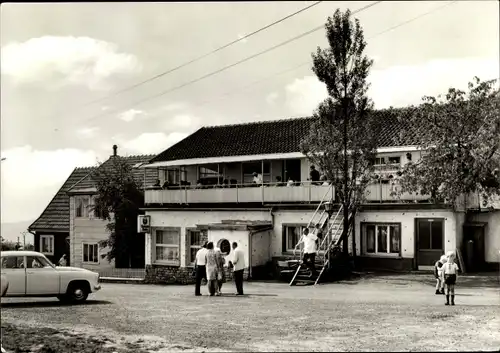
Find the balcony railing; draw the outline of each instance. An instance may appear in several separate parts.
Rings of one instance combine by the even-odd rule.
[[[276,184],[263,184],[263,186],[255,186],[255,184],[235,184],[230,187],[212,186],[197,187],[187,186],[181,186],[175,189],[145,189],[145,204],[186,204],[209,203],[261,203],[265,204],[272,203],[319,202],[325,197],[325,193],[329,190],[329,185],[315,185],[310,182],[303,182],[298,185],[290,186],[276,186]],[[369,203],[379,202],[394,203],[422,202],[430,199],[430,195],[424,195],[405,193],[401,193],[397,182],[389,184],[376,181],[366,187],[365,201]],[[335,192],[333,186],[330,190],[332,195],[326,198],[335,199]]]
[[[215,186],[194,187],[190,186],[181,186],[176,189],[146,189],[145,194],[145,204],[185,204],[208,203],[272,203],[295,202],[320,202],[323,198],[329,189],[330,185],[314,185],[310,182],[303,182],[299,185],[289,186],[278,186],[275,184],[263,184],[262,186],[253,184],[233,184],[227,187]],[[332,197],[335,195],[331,187]]]

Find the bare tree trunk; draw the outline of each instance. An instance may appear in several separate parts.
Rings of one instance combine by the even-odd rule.
[[[343,107],[344,119],[344,134],[343,138],[344,148],[344,158],[343,183],[344,189],[343,212],[344,217],[343,224],[343,228],[342,239],[343,250],[344,254],[348,254],[348,242],[347,235],[349,224],[349,209],[350,197],[348,177],[348,158],[347,154],[348,134],[348,118],[347,114],[346,99],[342,103]]]

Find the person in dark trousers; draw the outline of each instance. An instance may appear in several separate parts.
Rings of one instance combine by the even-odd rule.
[[[201,291],[200,291],[202,279],[207,279],[206,274],[206,264],[207,242],[205,242],[201,249],[198,250],[196,254],[195,261],[194,266],[195,264],[195,296],[201,296]]]
[[[233,261],[229,263],[232,268],[233,266],[233,273],[236,287],[237,291],[237,295],[243,295],[243,276],[244,272],[245,264],[244,254],[242,250],[238,249],[238,244],[235,242],[232,243],[233,253]]]
[[[319,183],[320,179],[320,175],[319,171],[316,170],[314,165],[311,165],[310,168],[310,180],[313,185],[317,185],[321,184]]]

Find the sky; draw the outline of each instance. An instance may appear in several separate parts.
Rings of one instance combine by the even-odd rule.
[[[120,94],[116,92],[183,64],[314,3],[310,1],[279,2],[158,3],[4,3],[1,7],[1,156],[6,159],[1,162],[1,223],[29,221],[37,218],[76,166],[91,166],[106,159],[112,152],[112,145],[117,143],[119,155],[157,154],[202,126],[308,116],[326,96],[325,86],[317,80],[307,62],[318,46],[326,47],[325,31],[321,29],[288,44],[192,84],[187,83],[322,25],[338,9],[356,11],[371,2],[324,2],[223,50],[157,79]],[[368,44],[365,53],[375,61],[369,77],[371,85],[369,95],[377,108],[418,104],[423,96],[444,93],[450,87],[465,89],[472,78],[490,79],[499,77],[499,6],[497,1],[459,1],[445,7],[447,2],[428,1],[408,2],[390,1],[381,3],[354,15],[361,23]],[[404,22],[430,11],[434,11],[412,22]],[[159,97],[135,104],[155,95]]]

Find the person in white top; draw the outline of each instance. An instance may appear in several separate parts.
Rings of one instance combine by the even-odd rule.
[[[317,242],[318,238],[316,234],[312,233],[309,233],[309,229],[305,228],[302,236],[295,248],[294,253],[298,248],[301,244],[304,244],[304,249],[303,262],[311,271],[311,276],[315,276],[317,273],[315,266],[315,260],[317,249]]]
[[[263,180],[262,174],[259,174],[255,172],[253,174],[253,183],[260,186],[261,184],[262,186]]]
[[[229,267],[233,267],[233,271],[235,283],[237,291],[237,295],[243,295],[243,277],[245,266],[245,260],[243,251],[237,248],[238,244],[235,242],[232,243],[233,253],[233,260],[229,262]]]
[[[195,268],[195,296],[201,296],[201,292],[200,290],[202,279],[206,279],[206,255],[207,251],[206,247],[208,242],[205,242],[203,246],[197,251],[194,264]]]
[[[443,265],[442,269],[444,277],[444,281],[446,286],[446,301],[445,305],[450,305],[450,295],[451,297],[451,305],[455,305],[454,299],[455,295],[455,286],[459,269],[458,265],[454,262],[455,256],[455,252],[451,251],[447,253],[448,258],[447,262]]]

